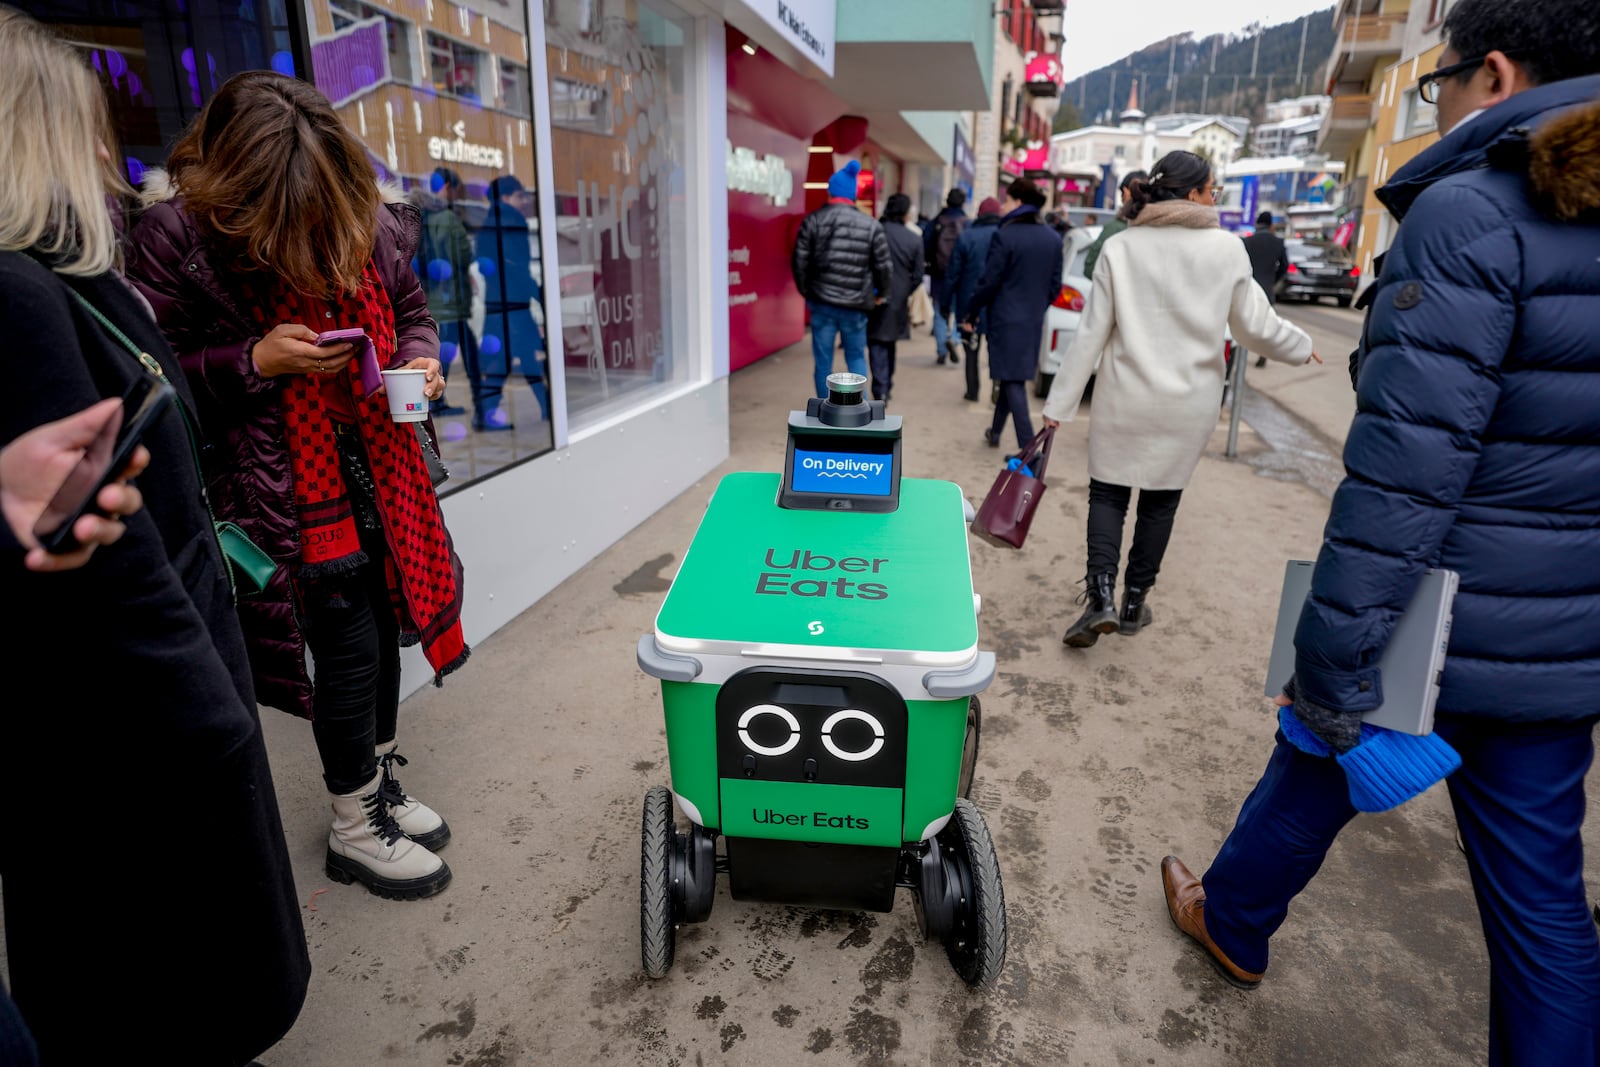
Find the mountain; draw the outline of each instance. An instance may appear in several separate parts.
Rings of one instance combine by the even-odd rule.
[[[1139,108],[1152,115],[1174,112],[1198,112],[1243,115],[1260,122],[1267,101],[1323,91],[1326,62],[1335,40],[1331,8],[1271,28],[1254,23],[1238,33],[1213,35],[1197,40],[1192,33],[1183,33],[1144,48],[1065,84],[1054,131],[1060,133],[1097,120],[1115,121],[1115,116],[1127,107],[1130,89],[1137,83]]]

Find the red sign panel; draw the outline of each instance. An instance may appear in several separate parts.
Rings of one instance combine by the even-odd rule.
[[[1058,56],[1049,54],[1040,54],[1032,57],[1027,63],[1025,76],[1028,83],[1044,83],[1060,85],[1062,79],[1062,67]]]

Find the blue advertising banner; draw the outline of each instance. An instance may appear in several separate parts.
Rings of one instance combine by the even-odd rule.
[[[956,124],[954,128],[954,140],[952,156],[952,167],[954,174],[954,184],[965,192],[970,199],[972,197],[975,178],[975,154],[960,125]]]
[[[1240,211],[1243,219],[1253,221],[1259,212],[1260,192],[1260,180],[1258,176],[1252,175],[1243,178],[1241,182],[1241,200]]]

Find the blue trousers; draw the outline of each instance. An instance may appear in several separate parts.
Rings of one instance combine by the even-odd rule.
[[[817,395],[825,398],[828,394],[826,379],[833,369],[835,337],[841,338],[844,347],[846,367],[849,372],[867,376],[867,312],[816,302],[809,302],[815,370],[814,382]]]
[[[1466,851],[1491,963],[1489,1039],[1491,1067],[1600,1066],[1600,939],[1588,910],[1580,834],[1585,808],[1584,778],[1593,760],[1594,719],[1561,723],[1515,724],[1440,716],[1435,731],[1461,753],[1464,766],[1447,781]],[[1338,832],[1355,816],[1342,769],[1332,760],[1307,756],[1279,737],[1266,770],[1204,879],[1206,931],[1235,964],[1254,973],[1267,970],[1269,939],[1286,918],[1289,902],[1311,881]]]

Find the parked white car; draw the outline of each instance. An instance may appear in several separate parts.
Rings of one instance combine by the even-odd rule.
[[[1065,353],[1077,332],[1092,284],[1084,274],[1084,264],[1088,248],[1100,234],[1101,226],[1087,227],[1076,227],[1069,231],[1064,240],[1065,265],[1062,289],[1047,311],[1041,344],[1041,351],[1035,385],[1036,396],[1046,398]]]

